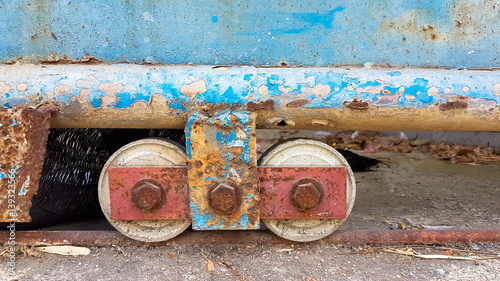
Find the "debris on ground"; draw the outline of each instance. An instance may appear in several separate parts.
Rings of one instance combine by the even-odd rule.
[[[57,254],[62,255],[70,255],[74,256],[81,255],[89,255],[91,251],[88,248],[82,247],[64,245],[62,246],[47,246],[37,247],[35,248],[36,250],[41,252]]]
[[[204,263],[206,263],[207,267],[208,270],[212,272],[215,270],[214,265],[214,263],[210,260],[208,260]]]
[[[336,134],[328,136],[326,138],[327,143],[337,149],[362,150],[368,153],[374,153],[382,151],[396,152],[405,153],[418,152],[427,154],[439,159],[447,161],[452,164],[485,165],[500,165],[500,151],[495,151],[490,148],[486,148],[445,143],[439,143],[428,140],[416,139],[408,139],[403,133],[400,137],[386,136],[379,132],[367,131],[355,132],[343,131]]]
[[[467,250],[455,249],[455,248],[425,245],[414,245],[412,246],[408,246],[404,248],[384,247],[372,247],[365,249],[347,252],[341,252],[338,254],[359,254],[382,253],[388,253],[405,255],[423,259],[437,259],[460,260],[475,261],[491,259],[500,259],[500,253],[491,253]]]
[[[34,248],[24,244],[18,244],[12,245],[4,244],[4,246],[0,251],[0,257],[7,257],[10,253],[12,249],[10,248],[14,248],[14,253],[15,251],[16,256],[39,257],[40,253],[32,249]]]
[[[384,216],[382,221],[384,224],[389,225],[389,229],[394,230],[416,229],[437,230],[447,230],[454,229],[455,227],[448,225],[427,225],[419,223],[417,223],[411,219],[405,218],[400,222],[394,223],[388,220],[386,216]]]

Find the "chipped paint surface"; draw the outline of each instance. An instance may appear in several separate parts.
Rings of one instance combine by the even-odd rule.
[[[500,99],[500,71],[433,70],[413,69],[401,69],[398,75],[393,75],[394,71],[382,69],[304,68],[296,69],[262,69],[250,67],[233,67],[221,72],[208,67],[157,67],[124,65],[84,67],[78,66],[26,66],[0,66],[0,73],[3,96],[0,97],[0,107],[20,107],[37,105],[45,101],[56,101],[67,106],[88,102],[91,107],[98,108],[108,107],[122,109],[131,107],[134,102],[143,101],[150,107],[154,100],[163,99],[168,108],[186,112],[190,109],[187,105],[206,104],[222,104],[242,106],[251,101],[256,104],[272,99],[278,107],[332,108],[342,108],[343,102],[350,102],[355,99],[366,102],[371,106],[412,108],[417,107],[434,107],[458,97],[466,97],[472,100],[481,98],[499,105]],[[32,86],[19,90],[8,85],[17,84],[21,79],[28,80]],[[94,81],[85,80],[92,74]]]
[[[428,67],[484,68],[500,66],[498,42],[500,42],[500,6],[497,0],[478,1],[474,0],[410,1],[401,0],[347,1],[294,0],[286,1],[205,1],[203,5],[193,0],[134,1],[86,0],[76,1],[54,0],[8,0],[0,2],[0,32],[3,36],[0,45],[0,64],[13,61],[59,63],[84,62],[88,63],[113,62],[213,65],[296,66],[369,65]]]
[[[16,109],[0,109],[0,222],[30,222],[31,220],[29,213],[33,196],[37,193],[39,180],[41,173],[45,155],[45,147],[47,140],[50,123],[50,112],[46,113],[33,109],[22,110]]]
[[[188,175],[190,191],[190,204],[193,229],[200,230],[229,229],[259,229],[259,190],[257,182],[257,176],[255,138],[255,123],[253,114],[227,110],[212,116],[193,113],[190,117],[186,129],[186,143],[188,155]],[[218,213],[209,206],[208,198],[211,187],[224,180],[231,180],[240,191],[236,196],[242,196],[240,207],[234,212],[227,214]]]
[[[308,128],[312,123],[340,127],[344,124],[356,124],[346,116],[356,115],[363,119],[372,116],[399,116],[393,120],[400,124],[399,118],[411,110],[414,119],[421,115],[427,124],[436,123],[433,128],[448,130],[462,130],[475,128],[474,122],[485,122],[482,130],[499,131],[500,71],[437,70],[419,69],[270,68],[232,67],[223,69],[208,67],[119,65],[107,66],[46,66],[21,65],[0,67],[0,76],[4,91],[0,96],[0,107],[5,108],[35,107],[46,101],[57,101],[63,106],[53,121],[67,127],[138,127],[157,126],[183,128],[192,109],[200,108],[202,112],[221,112],[228,109],[237,110],[250,110],[255,112],[257,128],[271,128],[281,125]],[[10,86],[28,83],[27,89],[22,91]],[[366,119],[362,122],[367,125],[377,123],[376,119]],[[346,117],[332,119],[330,111]],[[449,127],[449,122],[459,122],[460,126]],[[385,121],[380,126],[392,123]]]

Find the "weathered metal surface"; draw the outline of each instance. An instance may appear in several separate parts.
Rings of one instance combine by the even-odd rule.
[[[16,244],[66,244],[86,246],[108,246],[115,245],[126,246],[162,245],[195,243],[202,245],[234,244],[245,245],[265,244],[290,245],[290,241],[286,240],[266,231],[251,232],[241,231],[226,231],[208,232],[186,231],[180,235],[166,242],[152,243],[146,243],[128,238],[116,231],[16,231]],[[321,240],[314,242],[309,242],[308,244],[314,243],[335,245],[344,244],[353,244],[357,245],[366,244],[423,244],[446,243],[467,243],[500,242],[500,231],[495,230],[372,230],[340,230]],[[0,231],[0,243],[8,241],[10,231]]]
[[[190,217],[187,180],[187,167],[170,167],[166,168],[150,167],[109,167],[108,170],[110,195],[111,217],[114,220],[170,220],[189,219]],[[133,200],[133,190],[137,183],[141,181],[141,186],[145,179],[152,179],[160,183],[164,188],[164,204],[160,208],[144,211],[135,206]]]
[[[342,219],[347,217],[346,196],[346,167],[270,167],[262,166],[258,168],[261,202],[260,200],[261,219],[296,219],[329,218],[337,218]],[[295,208],[293,201],[293,186],[302,179],[312,179],[319,183],[323,192],[321,203],[315,208],[309,211],[301,211]]]
[[[45,156],[47,139],[50,126],[50,122],[51,112],[56,109],[55,107],[38,110],[34,109],[0,109],[0,222],[30,222],[31,220],[29,213],[31,206],[31,200],[38,190],[38,183],[41,174]]]
[[[235,111],[227,111],[213,115],[208,105],[205,109],[207,116],[195,112],[190,118],[186,127],[186,141],[188,157],[188,172],[190,195],[190,204],[193,229],[202,230],[225,229],[259,229],[259,188],[257,180],[255,128],[254,114]],[[233,195],[229,191],[235,187],[240,190]],[[210,206],[209,201],[217,207]]]
[[[154,179],[148,178],[143,178],[136,182],[131,191],[131,200],[133,205],[142,211],[146,213],[151,213],[155,212],[165,205],[166,199],[166,194],[165,189],[162,184],[158,181]]]
[[[361,0],[341,1],[304,0],[274,1],[257,0],[249,2],[211,0],[201,3],[194,0],[180,1],[168,0],[140,1],[83,0],[77,1],[55,0],[7,0],[0,3],[0,63],[20,61],[25,62],[50,62],[55,63],[94,62],[116,63],[120,62],[143,63],[274,66],[387,65],[393,66],[477,68],[500,67],[499,55],[500,29],[499,4],[497,0],[478,1],[474,0],[408,1]]]
[[[18,65],[14,66],[0,66],[0,108],[34,107],[45,101],[57,101],[63,105],[61,111],[53,120],[53,127],[128,127],[183,128],[188,121],[189,111],[194,109],[220,111],[228,109],[254,111],[257,128],[352,129],[385,129],[470,131],[500,131],[500,71],[437,70],[427,69],[352,69],[330,68],[263,68],[243,67],[221,68],[203,67],[116,65],[72,66],[47,66]]]

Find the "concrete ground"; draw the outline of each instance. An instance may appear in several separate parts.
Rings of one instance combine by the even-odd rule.
[[[424,259],[380,251],[391,246],[386,245],[368,251],[378,245],[333,245],[320,242],[309,244],[288,243],[279,245],[258,245],[254,244],[228,245],[222,241],[218,245],[179,244],[157,247],[124,247],[117,245],[112,247],[92,248],[90,255],[74,257],[43,253],[37,258],[19,254],[16,260],[16,274],[9,274],[7,262],[0,263],[0,280],[192,280],[395,280],[404,279],[435,280],[500,280],[500,260],[496,259],[475,261]],[[399,227],[437,229],[500,229],[500,168],[496,166],[451,165],[420,154],[377,153],[369,156],[383,160],[387,164],[368,172],[356,173],[357,193],[354,209],[345,223],[340,227],[344,230],[369,229],[373,230]],[[481,255],[476,252],[500,253],[500,245],[495,243],[472,243],[446,246],[464,250],[463,255]],[[59,226],[51,229],[74,229],[75,225],[88,229],[109,229],[108,223],[101,221],[92,226],[87,223]],[[415,251],[442,255],[445,250],[438,249],[436,244],[424,247],[414,247]],[[261,137],[259,142],[264,149],[274,142],[279,132],[266,138]],[[405,250],[407,246],[396,245],[391,247]],[[354,251],[366,251],[359,254],[342,254]]]

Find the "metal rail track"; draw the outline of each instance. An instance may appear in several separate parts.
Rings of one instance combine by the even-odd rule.
[[[168,241],[155,243],[146,243],[128,238],[116,231],[80,231],[73,230],[69,231],[16,231],[15,242],[21,244],[68,244],[86,246],[109,246],[113,245],[128,246],[161,246],[173,244],[185,244],[192,243],[205,245],[224,244],[273,244],[277,245],[295,243],[279,237],[268,231],[249,232],[245,231],[228,231],[206,232],[188,231]],[[467,243],[500,242],[500,230],[345,230],[336,232],[321,240],[309,243],[318,244],[404,244]],[[10,233],[6,231],[0,231],[0,240],[3,244],[8,240]]]

